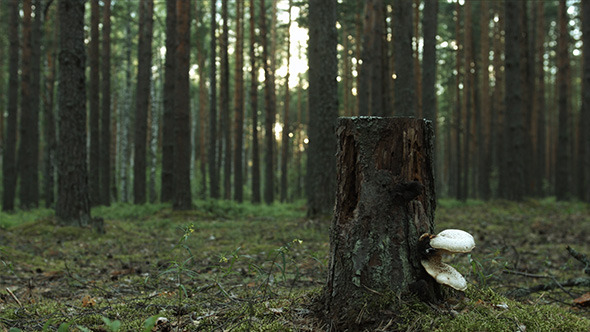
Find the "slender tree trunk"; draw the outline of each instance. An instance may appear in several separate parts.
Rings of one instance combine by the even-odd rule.
[[[264,187],[264,199],[265,203],[270,204],[274,201],[274,139],[274,128],[276,109],[274,101],[274,80],[271,66],[271,62],[268,55],[269,51],[267,33],[268,33],[265,14],[266,10],[265,0],[260,0],[260,26],[262,45],[262,62],[265,74],[264,97],[265,95],[265,146],[264,163],[265,167],[264,172],[265,176]]]
[[[230,114],[230,110],[229,106],[230,102],[229,92],[230,88],[229,75],[229,60],[228,56],[229,38],[228,7],[228,0],[222,0],[222,17],[223,21],[222,30],[222,36],[220,40],[220,55],[221,59],[220,68],[220,129],[222,133],[221,149],[223,158],[223,197],[228,200],[231,199],[231,153],[231,135]]]
[[[91,0],[91,12],[90,33],[89,52],[89,70],[90,74],[89,85],[89,129],[90,137],[89,160],[89,176],[90,198],[91,205],[96,207],[100,202],[100,143],[100,138],[99,123],[100,116],[99,99],[100,95],[99,90],[99,25],[100,18],[99,11],[99,0]]]
[[[522,159],[524,151],[523,101],[522,96],[520,60],[520,39],[522,31],[521,26],[521,5],[511,1],[505,1],[505,12],[506,16],[505,25],[505,39],[506,43],[505,62],[506,79],[505,94],[505,104],[510,106],[507,110],[505,121],[505,137],[510,138],[506,143],[507,158],[506,159],[506,170],[510,173],[509,177],[505,175],[506,181],[500,183],[500,187],[505,186],[505,198],[516,200],[521,200],[524,195],[524,160]]]
[[[45,202],[45,207],[50,208],[54,206],[55,200],[55,171],[56,135],[54,105],[55,77],[56,67],[55,60],[57,53],[57,45],[58,31],[57,27],[58,21],[54,16],[56,6],[52,6],[51,11],[52,20],[46,19],[46,27],[45,29],[47,38],[46,61],[47,66],[44,79],[45,85],[45,89],[43,95],[43,132],[45,145],[44,148],[44,175],[43,194]]]
[[[309,8],[309,14],[310,26],[308,48],[309,76],[309,96],[308,103],[309,107],[308,132],[309,142],[307,152],[307,169],[306,180],[307,212],[308,216],[313,217],[332,212],[334,201],[334,191],[336,187],[335,169],[336,165],[335,158],[334,123],[337,117],[338,108],[337,87],[336,77],[338,72],[337,65],[337,33],[335,25],[336,21],[336,0],[311,0]]]
[[[422,77],[420,62],[420,57],[419,55],[420,51],[419,40],[418,36],[420,36],[419,24],[420,22],[420,0],[414,0],[413,13],[413,36],[416,36],[412,43],[413,47],[414,73],[416,88],[416,107],[415,114],[419,117],[423,117],[423,109],[422,103],[423,99],[422,95],[423,91],[422,82],[420,78]]]
[[[205,10],[201,8],[202,2],[195,1],[196,9],[196,19],[197,23],[196,28],[198,37],[196,46],[197,52],[198,71],[199,77],[199,133],[198,131],[199,139],[199,154],[198,152],[200,167],[201,179],[201,183],[199,195],[201,199],[205,199],[207,195],[207,156],[206,135],[208,127],[207,124],[208,119],[207,114],[209,102],[208,103],[207,94],[206,69],[205,35],[198,32],[201,30],[205,31],[204,24],[204,14]]]
[[[85,70],[86,54],[84,44],[84,3],[77,0],[59,0],[58,7],[60,27],[59,40],[59,87],[58,95],[59,117],[59,135],[57,156],[58,176],[58,197],[56,207],[56,217],[61,224],[85,226],[90,225],[91,219],[88,180],[86,142],[86,99]]]
[[[395,84],[394,114],[397,116],[412,116],[417,115],[416,110],[416,80],[413,69],[412,34],[413,23],[412,22],[412,0],[398,0],[393,3],[394,19],[393,32],[394,47],[395,75],[396,75]]]
[[[10,211],[14,210],[14,199],[16,190],[17,176],[16,157],[17,135],[18,91],[19,47],[20,49],[19,36],[19,3],[16,1],[9,1],[9,11],[9,73],[7,107],[6,130],[5,147],[2,164],[3,172],[3,194],[2,211]]]
[[[22,41],[21,56],[22,56],[21,71],[21,105],[19,127],[19,140],[17,162],[18,179],[20,177],[19,195],[21,208],[26,209],[34,208],[36,206],[33,198],[34,186],[33,182],[34,170],[37,164],[36,159],[37,155],[33,155],[32,146],[39,136],[34,136],[33,127],[37,128],[37,122],[33,126],[32,84],[32,0],[23,1]]]
[[[422,104],[423,110],[422,114],[425,119],[433,121],[434,129],[436,134],[436,116],[437,112],[435,84],[436,82],[436,38],[438,21],[437,17],[438,11],[438,0],[424,0],[423,21],[422,25],[423,29],[424,41],[422,79]]]
[[[137,85],[136,98],[136,109],[134,147],[135,147],[134,156],[134,204],[142,204],[146,202],[146,160],[147,118],[149,105],[152,55],[151,50],[153,26],[153,0],[147,0],[139,3],[139,30],[138,53]]]
[[[362,64],[360,72],[358,97],[359,99],[359,115],[365,115],[388,116],[387,112],[388,108],[385,101],[385,94],[383,90],[383,86],[385,81],[386,72],[383,67],[382,57],[384,45],[383,41],[384,31],[384,5],[382,0],[368,0],[365,4],[364,10],[365,14],[362,55]]]
[[[244,91],[243,74],[244,23],[243,25],[244,9],[244,0],[236,0],[236,25],[235,76],[234,103],[235,128],[234,133],[235,142],[234,145],[234,200],[241,203],[243,200],[243,159],[242,157],[244,148],[243,144],[244,130],[244,100],[243,95]]]
[[[490,59],[489,61],[490,47],[489,25],[490,19],[490,12],[487,1],[481,2],[481,55],[481,93],[479,107],[481,128],[478,130],[479,140],[479,175],[478,179],[479,185],[479,195],[482,199],[486,200],[490,199],[491,191],[490,193],[491,159],[490,132],[491,127],[490,118],[490,106],[492,102],[490,95],[490,89],[489,85],[490,81],[489,73]]]
[[[250,100],[250,109],[252,116],[252,181],[252,203],[261,203],[260,180],[260,154],[259,149],[258,126],[258,71],[255,52],[256,48],[255,0],[250,0],[250,51],[251,73]],[[264,15],[263,11],[260,15]]]
[[[217,160],[217,98],[216,91],[217,87],[216,64],[216,18],[216,0],[211,0],[211,14],[210,47],[209,51],[211,52],[210,57],[210,96],[209,139],[209,150],[208,154],[209,170],[210,192],[210,197],[214,199],[220,198],[219,185],[219,172]]]
[[[111,26],[110,16],[111,14],[111,0],[104,0],[102,34],[103,32],[102,49],[102,101],[100,151],[100,175],[101,205],[110,206],[111,192],[111,64],[110,60],[111,56],[111,44],[110,40]]]
[[[464,127],[462,121],[463,105],[461,96],[461,76],[465,77],[461,73],[462,63],[461,59],[462,59],[461,33],[461,9],[458,1],[455,6],[456,17],[455,24],[455,39],[458,44],[456,48],[456,64],[455,68],[456,72],[455,87],[455,99],[454,122],[454,141],[455,157],[453,161],[455,173],[455,188],[456,198],[460,200],[466,200],[466,194],[463,190],[464,188],[463,183],[465,180],[463,176],[463,154],[461,143],[465,138],[464,131]]]
[[[290,51],[290,41],[291,36],[290,32],[291,20],[291,10],[292,2],[289,0],[289,9],[287,30],[287,71],[285,79],[285,92],[284,103],[283,126],[281,142],[281,172],[280,195],[280,201],[285,203],[288,199],[288,161],[290,141],[289,135],[290,131],[289,115],[290,109],[290,95],[289,82],[290,74],[289,69],[291,52]]]
[[[177,30],[178,42],[176,52],[177,60],[175,90],[175,126],[174,167],[175,198],[173,206],[175,210],[186,210],[191,209],[192,205],[191,185],[190,178],[191,152],[190,107],[190,88],[189,81],[190,59],[190,23],[191,19],[190,10],[190,0],[178,0],[176,5],[177,15]]]
[[[470,162],[472,155],[470,149],[470,144],[473,138],[471,134],[471,130],[473,107],[473,75],[472,70],[475,71],[473,60],[472,28],[473,30],[471,2],[466,1],[463,8],[465,14],[464,31],[464,58],[465,70],[463,84],[463,103],[464,107],[463,112],[464,117],[463,126],[463,143],[461,155],[463,159],[462,164],[462,179],[461,199],[466,200],[469,195],[470,172],[472,171]]]
[[[493,52],[494,56],[493,60],[494,74],[496,81],[494,86],[493,101],[491,144],[493,149],[493,154],[495,162],[491,163],[497,167],[499,173],[498,178],[498,183],[502,183],[505,176],[509,174],[506,169],[505,155],[506,155],[504,144],[505,138],[503,133],[505,108],[504,99],[504,91],[505,83],[502,56],[504,50],[502,33],[504,25],[504,14],[502,2],[496,2],[495,11],[498,16],[498,20],[494,26]],[[500,186],[495,195],[499,197],[504,197],[504,188]]]
[[[546,139],[547,135],[546,130],[546,113],[545,80],[544,58],[545,52],[544,42],[545,40],[545,21],[544,16],[545,12],[543,0],[535,3],[536,8],[536,26],[535,53],[536,62],[535,79],[535,97],[534,101],[535,105],[534,109],[536,114],[536,127],[537,131],[536,136],[537,141],[535,155],[534,169],[536,184],[535,186],[537,190],[536,195],[541,197],[545,195],[544,186],[547,180],[546,173],[546,159],[547,155],[546,150]]]
[[[583,48],[582,93],[582,102],[580,112],[580,118],[579,129],[580,135],[579,150],[578,177],[576,181],[578,184],[578,198],[583,201],[590,202],[590,191],[587,189],[590,188],[590,131],[588,130],[590,127],[590,1],[582,1],[582,18]]]
[[[166,50],[163,94],[162,145],[162,162],[161,185],[161,202],[171,202],[174,197],[174,132],[175,93],[176,67],[176,46],[177,42],[176,27],[176,6],[177,0],[166,0]]]
[[[423,233],[431,233],[434,229],[434,211],[436,205],[432,154],[434,141],[432,124],[427,120],[410,118],[372,118],[340,118],[337,125],[338,141],[337,159],[338,163],[336,202],[330,237],[330,253],[328,277],[324,292],[325,309],[330,326],[337,330],[346,328],[354,330],[363,325],[367,319],[361,314],[366,309],[370,312],[384,294],[416,292],[425,300],[431,301],[441,296],[438,284],[421,267],[418,240]]]
[[[568,24],[569,20],[565,0],[559,0],[558,21],[559,30],[558,47],[558,69],[557,73],[558,95],[558,130],[557,153],[555,176],[555,190],[557,199],[562,200],[569,199],[572,193],[571,162],[571,155],[570,151],[571,137],[569,109],[568,90],[568,80],[570,79],[567,74],[570,66],[569,61],[568,38],[569,40]]]
[[[131,127],[132,100],[131,83],[131,47],[131,32],[130,21],[127,21],[125,27],[125,34],[126,38],[125,49],[125,78],[122,90],[122,95],[121,100],[123,101],[120,113],[119,115],[121,124],[120,137],[120,164],[121,198],[121,202],[128,202],[130,194],[130,174],[128,165],[131,159],[131,137],[130,133]],[[126,14],[130,15],[130,8],[128,7],[128,13]]]

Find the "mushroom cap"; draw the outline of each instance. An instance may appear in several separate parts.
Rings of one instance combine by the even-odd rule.
[[[456,269],[449,265],[441,261],[441,255],[434,255],[428,259],[421,260],[421,265],[425,268],[426,272],[434,278],[438,283],[447,285],[457,290],[464,291],[467,287],[467,283],[465,279]]]
[[[462,230],[454,229],[448,229],[442,231],[430,239],[430,246],[433,248],[447,251],[451,253],[467,253],[471,251],[475,246],[474,239],[472,235]]]

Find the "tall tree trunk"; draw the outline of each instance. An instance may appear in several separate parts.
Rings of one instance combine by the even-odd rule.
[[[58,177],[58,197],[56,207],[56,217],[61,224],[85,226],[90,224],[91,218],[88,181],[86,139],[86,99],[85,70],[86,54],[84,44],[84,3],[77,0],[59,0],[58,9],[60,26],[59,41],[59,79],[58,94],[59,116],[59,141],[57,155]]]
[[[209,51],[211,52],[210,57],[210,96],[209,137],[209,149],[208,154],[209,170],[210,192],[210,197],[216,199],[220,197],[219,184],[219,172],[217,160],[217,100],[216,91],[217,87],[216,64],[216,28],[216,0],[211,0],[211,15],[210,46]]]
[[[398,116],[412,116],[417,115],[416,110],[416,96],[415,92],[416,86],[416,80],[413,69],[412,34],[413,25],[412,20],[412,0],[400,0],[394,1],[393,8],[394,17],[393,28],[394,51],[395,71],[396,78],[395,85],[394,114]]]
[[[37,155],[33,155],[32,146],[39,136],[34,136],[33,127],[37,128],[37,123],[33,124],[32,85],[32,16],[32,0],[24,0],[23,5],[22,40],[21,57],[22,55],[21,72],[21,105],[19,127],[19,142],[17,163],[18,177],[20,178],[19,195],[21,208],[26,209],[34,208],[36,205],[33,198],[35,190],[32,177],[38,174],[34,174],[37,163],[36,159]]]
[[[222,132],[222,142],[223,170],[223,197],[228,200],[231,199],[231,138],[230,114],[230,110],[229,106],[230,102],[229,92],[230,88],[229,75],[229,60],[228,56],[229,38],[228,7],[228,0],[222,0],[222,18],[223,22],[222,29],[222,36],[220,40],[220,55],[221,59],[220,68],[220,129]]]
[[[470,145],[473,138],[471,131],[473,107],[473,70],[474,72],[472,29],[473,29],[472,18],[472,9],[470,1],[466,1],[463,8],[465,13],[464,32],[464,59],[465,69],[463,87],[463,101],[464,109],[463,113],[464,117],[463,126],[463,150],[461,154],[463,159],[462,164],[463,177],[462,185],[463,187],[460,191],[462,194],[460,198],[465,201],[469,195],[469,190],[470,174],[472,170],[470,161],[472,156],[470,149]]]
[[[435,138],[438,133],[437,123],[436,76],[437,67],[436,60],[436,39],[438,24],[438,0],[425,0],[424,3],[422,27],[424,42],[421,77],[422,97],[421,105],[422,117],[428,120],[432,121]],[[439,185],[441,183],[439,174],[442,174],[440,167],[436,167],[439,171],[436,177]],[[437,161],[441,155],[440,153],[433,157],[437,165],[442,165]]]
[[[198,152],[200,167],[201,183],[199,195],[201,199],[205,199],[207,195],[207,148],[206,143],[207,123],[208,119],[207,115],[209,102],[207,96],[207,87],[205,62],[206,62],[205,40],[206,40],[204,33],[199,33],[200,30],[205,31],[204,17],[205,9],[201,7],[203,3],[201,2],[195,1],[196,8],[197,34],[197,43],[196,47],[197,51],[198,73],[199,79],[199,133],[198,131],[199,139]]]
[[[345,328],[355,329],[366,322],[361,312],[373,305],[389,292],[398,293],[419,292],[425,300],[433,300],[441,296],[438,285],[421,267],[418,240],[422,233],[431,233],[434,229],[435,192],[432,154],[434,137],[431,122],[422,119],[404,118],[373,118],[339,118],[337,127],[338,139],[337,161],[338,165],[336,202],[330,237],[330,253],[328,277],[324,291],[325,309],[329,323],[336,331]]]
[[[250,56],[251,70],[250,101],[250,111],[252,115],[252,198],[252,203],[261,203],[260,180],[260,157],[258,131],[258,71],[256,59],[256,41],[255,6],[255,0],[250,0]],[[260,15],[264,15],[263,11]]]
[[[17,178],[16,156],[17,136],[18,90],[19,52],[20,45],[19,40],[19,2],[15,1],[9,1],[9,11],[9,73],[7,106],[6,133],[5,143],[6,145],[3,155],[3,160],[2,164],[3,172],[3,192],[2,211],[10,211],[14,210],[14,206]]]
[[[521,200],[524,195],[524,171],[525,173],[523,156],[524,150],[524,136],[522,87],[521,85],[520,40],[522,31],[521,26],[521,12],[522,8],[519,4],[512,1],[505,1],[505,13],[506,17],[505,22],[505,71],[506,75],[505,88],[505,104],[511,106],[506,110],[505,123],[505,137],[510,139],[506,141],[506,149],[507,153],[506,164],[506,169],[510,175],[509,177],[505,176],[506,181],[499,183],[505,192],[505,198],[516,200]]]
[[[458,1],[455,5],[455,12],[456,16],[455,23],[455,39],[457,42],[456,52],[455,77],[455,103],[453,120],[453,142],[455,158],[452,159],[455,180],[454,183],[454,191],[458,200],[466,200],[466,194],[463,190],[464,188],[463,183],[465,180],[463,177],[463,163],[462,152],[463,154],[461,143],[465,138],[463,134],[464,130],[462,122],[462,115],[463,105],[461,95],[462,90],[460,87],[462,84],[461,79],[463,75],[461,72],[462,64],[461,27],[461,8]]]
[[[424,118],[423,114],[422,103],[423,99],[422,94],[422,82],[420,78],[422,77],[421,71],[420,60],[420,48],[419,41],[420,31],[419,27],[420,19],[420,0],[414,0],[413,11],[413,36],[417,37],[413,39],[412,45],[413,49],[414,71],[415,82],[416,86],[415,94],[416,92],[416,107],[415,114],[419,117]]]
[[[490,79],[489,75],[490,57],[490,39],[489,32],[490,12],[487,1],[481,2],[481,51],[480,55],[481,59],[481,93],[479,106],[480,120],[481,125],[478,131],[479,153],[479,174],[478,178],[479,186],[479,197],[485,200],[490,199],[490,183],[491,169],[490,165],[491,161],[490,130],[491,126],[490,119],[490,106],[492,101],[490,97]]]
[[[270,204],[274,201],[274,144],[274,128],[276,109],[274,101],[274,74],[271,67],[271,62],[269,58],[269,51],[267,33],[268,33],[266,21],[266,9],[265,0],[260,0],[260,30],[262,45],[262,62],[265,74],[264,94],[265,98],[265,146],[264,163],[265,167],[264,172],[265,176],[264,187],[264,199],[265,203]]]
[[[47,68],[44,76],[45,88],[43,95],[43,132],[45,145],[44,148],[44,175],[43,194],[45,202],[45,207],[50,208],[54,206],[55,200],[55,171],[56,135],[54,105],[54,95],[56,64],[58,29],[57,28],[58,20],[54,17],[56,12],[54,5],[51,9],[51,20],[46,17],[46,25],[45,29],[47,38],[46,59]]]
[[[336,147],[334,136],[334,122],[337,117],[338,107],[337,84],[336,80],[337,72],[337,33],[335,25],[336,21],[336,0],[311,0],[309,4],[309,18],[310,26],[308,48],[309,75],[308,100],[309,109],[308,132],[309,142],[307,152],[307,175],[306,179],[307,211],[308,216],[313,217],[323,214],[331,213],[334,205],[334,193],[336,186],[336,161],[334,156]]]
[[[175,197],[173,206],[175,210],[187,210],[192,208],[192,201],[190,175],[191,156],[190,105],[190,86],[189,81],[190,59],[190,24],[191,20],[190,9],[190,0],[178,0],[176,5],[177,21],[177,31],[178,41],[176,53],[177,57],[177,61],[175,91],[175,121],[174,172]]]
[[[534,56],[532,42],[534,42],[534,37],[529,26],[535,24],[530,22],[528,10],[528,2],[519,2],[521,9],[521,27],[522,31],[520,40],[521,46],[520,62],[521,70],[521,80],[523,96],[523,121],[526,127],[523,128],[524,140],[522,151],[523,166],[525,170],[524,175],[523,194],[530,195],[534,193],[533,150],[533,139],[534,135],[533,114],[533,94],[535,86],[534,81]]]
[[[558,108],[559,112],[558,119],[558,129],[557,152],[555,175],[555,190],[557,199],[562,200],[569,199],[572,193],[571,160],[570,146],[571,142],[571,136],[568,91],[568,81],[571,78],[566,74],[570,69],[568,43],[569,36],[568,25],[569,20],[565,0],[559,0],[558,21],[559,33],[557,50],[558,62],[557,78],[558,90]]]
[[[422,28],[423,28],[424,42],[422,69],[422,114],[425,119],[433,121],[433,128],[436,134],[436,122],[437,111],[435,86],[436,80],[436,39],[438,20],[438,0],[425,0],[424,4]]]
[[[99,12],[99,0],[91,0],[91,7],[90,38],[88,55],[89,57],[89,70],[90,74],[89,85],[89,129],[90,137],[89,160],[89,177],[90,199],[91,205],[96,207],[100,202],[100,160],[100,140],[99,121],[100,117],[99,100],[100,95],[99,90],[99,23],[100,19]]]
[[[134,201],[135,204],[142,204],[146,202],[146,158],[147,122],[150,94],[151,69],[152,55],[151,50],[153,26],[153,0],[147,0],[139,2],[139,30],[138,53],[137,85],[136,98],[135,134],[134,139],[134,177],[133,181]]]
[[[244,26],[243,22],[244,16],[244,0],[237,0],[236,5],[236,27],[235,74],[234,107],[235,125],[234,136],[235,140],[234,147],[234,200],[241,203],[243,200],[243,159],[242,157],[244,149],[243,143],[244,131],[244,89],[243,70]]]
[[[110,39],[111,27],[111,0],[104,0],[102,33],[103,34],[102,47],[102,95],[101,130],[101,135],[100,140],[101,144],[100,153],[100,175],[101,205],[110,206],[111,190],[111,61],[111,43]]]
[[[582,84],[582,102],[580,112],[580,118],[579,129],[580,135],[579,150],[578,177],[576,181],[578,184],[578,198],[590,203],[590,191],[587,189],[590,188],[590,131],[588,130],[590,127],[590,1],[582,1],[582,27],[583,49],[582,53],[583,57]]]
[[[289,83],[290,73],[289,69],[291,52],[290,54],[290,46],[291,36],[290,32],[291,20],[291,12],[292,2],[289,0],[289,9],[287,31],[287,71],[285,79],[285,92],[284,103],[283,126],[281,142],[281,172],[280,195],[280,202],[286,202],[288,198],[288,161],[290,141],[289,135],[290,131],[289,115],[290,109],[290,94]]]
[[[132,96],[131,87],[132,83],[131,76],[131,47],[131,30],[130,21],[127,21],[125,25],[125,34],[126,38],[125,47],[125,79],[123,85],[121,96],[122,104],[119,115],[121,124],[120,129],[120,159],[119,166],[121,189],[121,202],[129,202],[130,191],[129,166],[131,158],[131,130]],[[127,14],[130,15],[131,11],[128,5],[127,8]]]
[[[493,96],[493,100],[491,144],[495,162],[491,163],[498,169],[499,174],[498,179],[498,183],[502,183],[505,176],[510,174],[507,172],[505,159],[506,153],[504,146],[505,137],[503,131],[505,120],[505,106],[504,101],[505,75],[502,58],[504,51],[503,42],[504,38],[502,33],[504,25],[504,18],[503,3],[499,1],[495,3],[495,12],[498,17],[498,21],[494,25],[493,51],[494,55],[493,62],[495,82]],[[495,196],[504,197],[504,190],[508,188],[499,187]]]
[[[360,72],[359,85],[359,115],[365,115],[388,116],[387,107],[385,99],[387,90],[384,91],[384,84],[387,74],[383,67],[382,57],[384,46],[383,40],[384,32],[384,18],[383,13],[385,8],[382,0],[367,0],[364,10],[365,14],[362,55],[362,64]]]
[[[176,46],[177,42],[176,27],[176,6],[177,0],[166,0],[166,50],[163,95],[162,144],[162,162],[161,185],[161,202],[171,202],[174,197],[174,143],[175,145],[174,136],[175,89],[176,71]]]
[[[537,195],[543,197],[545,194],[544,186],[547,180],[546,173],[546,159],[547,155],[546,150],[546,113],[545,80],[544,58],[545,52],[544,42],[545,40],[545,20],[544,16],[545,12],[543,0],[535,3],[536,15],[536,27],[535,50],[536,66],[535,73],[536,79],[534,92],[535,98],[533,101],[535,105],[534,109],[536,114],[536,127],[537,131],[536,136],[536,146],[534,167],[534,171],[536,183]]]

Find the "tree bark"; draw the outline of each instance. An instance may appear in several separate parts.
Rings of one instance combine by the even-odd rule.
[[[100,124],[99,119],[100,119],[99,98],[100,96],[99,89],[99,5],[98,0],[91,0],[90,42],[88,47],[89,63],[89,91],[88,95],[89,115],[89,130],[90,136],[89,159],[89,177],[90,201],[92,206],[98,205],[100,201],[100,181],[99,176],[100,168],[100,133],[99,128]]]
[[[505,71],[506,75],[505,86],[505,105],[511,105],[506,110],[504,136],[509,139],[505,140],[506,158],[506,171],[510,173],[502,175],[505,180],[500,182],[500,186],[504,193],[504,198],[515,200],[521,200],[524,196],[524,187],[525,183],[524,172],[524,162],[523,158],[524,148],[524,125],[522,89],[521,77],[520,46],[520,40],[522,31],[520,11],[522,9],[520,5],[512,1],[505,1],[505,13],[506,17],[505,24]]]
[[[250,0],[250,65],[251,69],[250,96],[250,111],[252,115],[252,196],[252,203],[261,203],[260,180],[260,157],[258,131],[258,80],[257,76],[258,70],[256,59],[256,35],[255,12],[255,0]]]
[[[590,127],[590,1],[582,1],[582,22],[583,44],[583,63],[582,90],[582,103],[580,113],[580,141],[579,156],[580,160],[578,168],[579,175],[577,180],[578,184],[578,198],[590,203],[590,192],[588,189],[590,186],[590,133],[588,130]]]
[[[58,88],[59,120],[59,135],[57,155],[58,177],[58,197],[56,207],[56,216],[59,222],[63,224],[85,226],[89,225],[91,220],[87,169],[86,128],[86,91],[85,70],[86,54],[84,44],[84,3],[77,0],[59,0],[58,5],[60,27],[59,40],[59,84]]]
[[[234,147],[234,166],[233,170],[234,176],[234,200],[241,203],[243,200],[243,158],[244,116],[244,88],[243,69],[244,63],[243,59],[244,37],[244,26],[243,22],[244,14],[244,0],[238,0],[236,3],[236,30],[235,71],[234,113],[235,127],[234,136],[235,140]]]
[[[174,94],[176,74],[176,46],[177,42],[176,25],[176,0],[166,0],[166,51],[163,96],[162,159],[161,188],[161,202],[171,202],[174,197],[174,108],[175,98]]]
[[[394,2],[394,22],[393,30],[395,71],[396,77],[395,81],[394,112],[395,116],[410,116],[417,115],[416,110],[416,79],[414,75],[414,63],[412,47],[413,22],[412,0],[398,0]]]
[[[334,192],[336,181],[336,166],[334,154],[336,149],[336,142],[332,139],[334,131],[334,122],[338,116],[337,75],[337,57],[336,0],[312,0],[309,5],[309,13],[310,25],[308,49],[309,74],[309,97],[308,101],[309,111],[309,121],[308,132],[309,142],[307,150],[307,168],[306,179],[307,213],[309,217],[315,217],[332,212],[334,201]]]
[[[440,295],[438,284],[422,269],[417,242],[422,233],[432,233],[434,226],[435,195],[432,152],[434,141],[432,122],[423,119],[362,117],[358,118],[339,118],[337,128],[338,141],[337,160],[338,165],[336,206],[330,234],[330,254],[328,280],[324,290],[326,317],[335,327],[362,324],[364,318],[359,315],[363,308],[387,293],[402,294],[409,291],[420,290],[425,299],[433,300]]]
[[[102,65],[101,69],[102,73],[102,95],[101,114],[100,159],[100,204],[109,206],[111,198],[111,105],[111,40],[110,36],[111,32],[111,0],[104,0],[102,33],[103,37],[102,42]]]
[[[191,153],[190,107],[189,82],[190,58],[190,4],[189,0],[178,0],[176,5],[177,15],[177,28],[176,33],[178,37],[178,42],[176,52],[177,60],[175,90],[175,115],[174,113],[175,127],[174,166],[174,181],[175,189],[174,202],[173,206],[175,210],[189,210],[192,206],[192,201],[190,175]]]
[[[264,174],[265,176],[263,197],[266,204],[271,204],[274,200],[274,176],[275,172],[274,167],[274,128],[276,109],[274,101],[274,95],[275,91],[274,84],[274,74],[272,66],[272,52],[270,57],[269,52],[267,33],[266,12],[265,0],[260,0],[260,24],[262,51],[262,63],[265,75],[264,91],[265,109],[265,119],[264,123],[265,131],[264,143],[265,148],[264,159]]]
[[[216,0],[211,0],[211,16],[210,45],[209,52],[211,52],[210,57],[210,96],[209,137],[208,159],[209,167],[210,197],[216,199],[220,197],[219,178],[219,173],[217,159],[217,87],[216,64],[216,38],[217,40],[216,33],[217,26],[215,18],[216,16]]]
[[[291,20],[291,12],[292,2],[289,0],[289,9],[287,31],[287,71],[285,79],[285,90],[283,120],[283,126],[281,142],[281,159],[280,163],[281,167],[280,184],[280,202],[286,202],[288,198],[288,165],[289,147],[291,143],[289,135],[290,131],[289,113],[290,111],[290,89],[289,85],[290,73],[289,69],[290,63],[290,44],[291,36],[290,32]]]
[[[153,19],[153,0],[139,2],[140,11],[139,24],[138,59],[137,80],[136,105],[135,132],[134,143],[135,148],[134,155],[134,179],[133,183],[134,201],[135,204],[142,204],[146,202],[146,153],[147,121],[150,93],[151,69],[152,55],[151,51]]]
[[[222,35],[220,39],[220,128],[222,134],[221,139],[222,162],[223,168],[223,198],[227,200],[231,199],[231,149],[231,136],[230,113],[230,105],[229,57],[228,53],[229,43],[228,0],[222,0],[222,9],[221,16],[223,21],[222,28]]]
[[[2,169],[3,173],[2,211],[10,211],[14,210],[14,206],[17,178],[16,155],[17,123],[18,105],[18,80],[19,58],[19,3],[16,1],[10,1],[8,7],[9,15],[9,61],[7,111],[8,115],[6,119],[6,135],[5,142],[6,146],[3,155]]]
[[[557,50],[558,64],[557,76],[558,94],[558,127],[557,156],[555,170],[555,191],[557,200],[565,200],[571,198],[572,190],[570,141],[571,136],[569,108],[568,91],[568,80],[571,78],[566,74],[570,69],[568,44],[569,36],[568,24],[569,20],[565,0],[559,0],[558,18],[559,34]]]

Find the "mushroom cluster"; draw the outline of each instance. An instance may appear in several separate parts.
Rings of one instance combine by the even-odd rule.
[[[421,263],[428,274],[434,278],[438,283],[447,285],[457,290],[464,291],[467,287],[467,283],[465,279],[456,269],[442,261],[443,254],[468,253],[476,246],[472,235],[464,231],[456,229],[447,229],[435,235],[426,233],[421,236],[419,240],[419,247],[422,248],[422,256]]]

